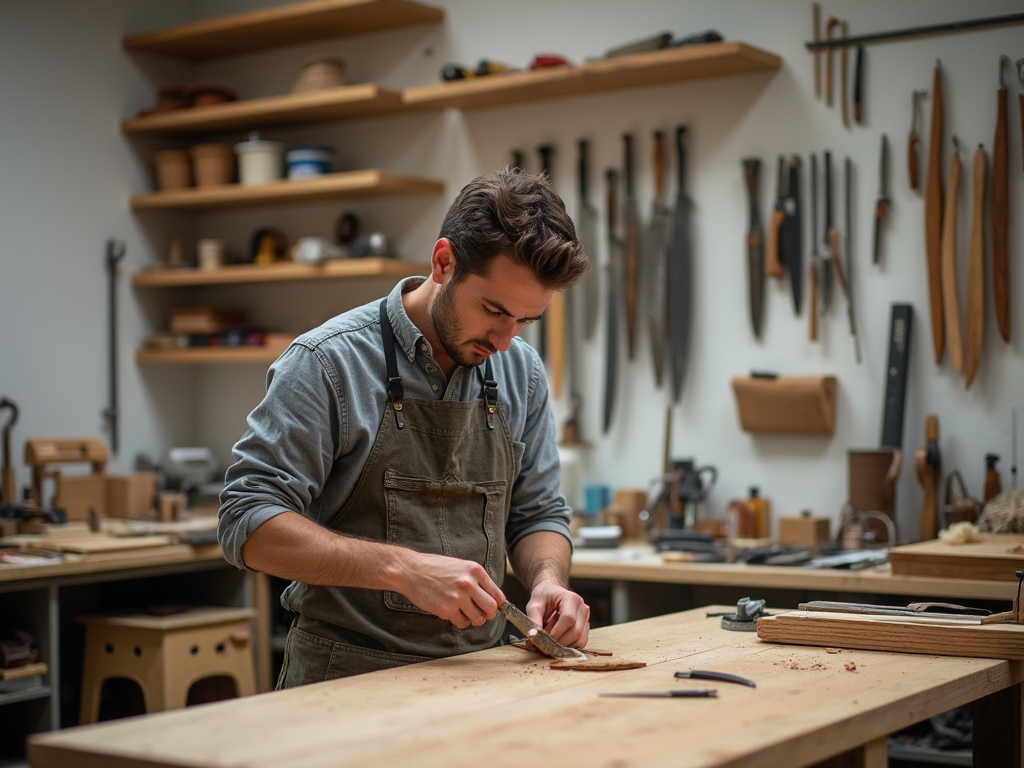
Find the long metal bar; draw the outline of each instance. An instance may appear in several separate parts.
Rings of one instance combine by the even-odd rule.
[[[106,264],[108,271],[109,293],[109,397],[108,406],[102,413],[107,422],[110,433],[111,450],[115,455],[118,451],[119,437],[118,377],[117,358],[118,354],[117,339],[117,263],[125,256],[125,244],[120,241],[108,239],[106,251]]]
[[[964,30],[987,26],[1007,25],[1020,23],[1024,23],[1024,12],[999,16],[913,27],[867,34],[842,38],[817,40],[805,42],[805,47],[810,50],[839,47],[848,45],[875,42],[886,40]]]

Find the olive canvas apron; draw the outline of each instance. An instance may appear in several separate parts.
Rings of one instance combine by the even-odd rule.
[[[387,367],[388,399],[375,442],[352,496],[327,526],[340,534],[382,542],[423,552],[477,561],[500,588],[506,565],[505,528],[517,463],[510,433],[497,399],[490,358],[483,367],[483,398],[467,402],[405,398],[398,371],[394,336],[384,301],[380,304],[381,333]],[[291,588],[304,607],[289,631],[278,687],[289,687],[489,648],[499,640],[505,622],[500,616],[482,626],[459,630],[451,623],[420,609],[398,592],[295,583]]]

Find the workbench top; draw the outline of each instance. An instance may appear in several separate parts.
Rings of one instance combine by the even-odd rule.
[[[29,757],[32,768],[59,768],[85,765],[322,768],[345,766],[558,766],[565,765],[714,767],[782,765],[799,768],[854,750],[870,766],[885,766],[885,735],[949,709],[1019,685],[1024,679],[1024,663],[779,645],[761,642],[754,633],[726,631],[706,611],[728,609],[714,606],[594,630],[589,645],[610,650],[620,659],[647,662],[645,668],[607,673],[552,670],[547,658],[507,646],[387,671],[138,718],[93,725],[30,737]],[[718,698],[688,699],[600,698],[602,692],[649,691],[717,687]],[[712,669],[756,680],[757,687],[674,679],[675,670]]]

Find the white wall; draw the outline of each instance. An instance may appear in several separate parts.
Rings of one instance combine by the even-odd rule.
[[[336,40],[170,70],[154,57],[127,56],[117,48],[121,34],[268,5],[244,0],[197,0],[193,3],[90,2],[88,14],[71,1],[45,0],[25,8],[0,10],[0,98],[5,106],[0,128],[0,390],[23,406],[14,443],[34,434],[98,433],[106,392],[104,238],[117,235],[130,243],[122,279],[123,448],[116,464],[127,467],[137,451],[159,456],[172,444],[210,444],[225,461],[263,387],[261,366],[137,367],[130,354],[172,298],[245,306],[256,320],[297,331],[387,289],[383,284],[204,289],[175,297],[130,291],[126,275],[164,253],[170,237],[222,236],[240,252],[256,227],[271,223],[289,235],[327,234],[338,211],[357,210],[369,227],[389,232],[403,257],[424,262],[447,204],[467,180],[506,161],[513,146],[526,149],[529,168],[538,170],[537,144],[556,145],[554,177],[571,212],[576,209],[575,146],[580,137],[592,141],[594,175],[621,164],[621,133],[635,134],[640,206],[645,221],[651,204],[650,132],[688,125],[697,295],[692,360],[682,404],[673,413],[672,454],[718,465],[722,476],[710,504],[714,514],[755,483],[772,499],[776,516],[807,508],[834,518],[846,496],[846,449],[878,445],[880,432],[890,304],[911,302],[915,315],[898,506],[903,537],[915,538],[921,494],[912,465],[927,413],[939,414],[944,469],[960,468],[970,492],[981,495],[984,453],[1003,454],[1004,485],[1009,485],[1010,408],[1022,405],[1015,383],[1022,373],[1019,306],[1010,346],[999,339],[989,307],[981,368],[969,392],[949,365],[932,359],[924,263],[922,197],[907,188],[905,154],[912,87],[931,87],[932,63],[941,57],[946,73],[946,162],[955,132],[965,148],[959,224],[960,271],[965,286],[970,189],[970,154],[980,141],[992,150],[997,55],[1021,56],[1021,25],[874,44],[867,48],[865,127],[844,129],[838,112],[813,95],[812,58],[802,45],[811,33],[810,4],[793,0],[759,2],[563,0],[559,3],[434,1],[448,12],[444,24]],[[679,35],[711,28],[780,55],[780,71],[468,112],[424,113],[267,131],[270,137],[335,144],[340,168],[375,167],[445,180],[445,195],[319,204],[181,217],[156,212],[134,218],[125,207],[129,192],[148,188],[147,156],[157,143],[125,140],[115,122],[152,103],[154,85],[197,78],[223,81],[247,97],[286,92],[308,54],[332,52],[347,60],[350,78],[399,88],[433,83],[448,60],[471,65],[483,57],[524,67],[536,53],[557,52],[576,62],[666,28]],[[763,159],[762,215],[770,213],[776,155],[825,151],[854,162],[853,237],[863,364],[856,365],[839,296],[816,344],[807,340],[806,317],[794,318],[785,286],[769,285],[763,342],[753,340],[747,317],[744,251],[747,211],[740,159],[757,155]],[[643,486],[660,471],[666,396],[654,388],[644,339],[610,436],[600,437],[602,353],[598,342],[585,346],[585,431],[595,445],[583,462],[584,480]],[[834,373],[839,381],[837,428],[832,437],[751,436],[740,431],[728,379],[753,369],[772,369],[784,374]],[[1016,12],[1020,4],[1012,1],[897,3],[874,1],[825,6],[822,13],[847,18],[851,34]],[[893,208],[882,267],[869,263],[879,135],[891,139]],[[1024,196],[1020,130],[1015,103],[1021,87],[1009,67],[1011,208],[1019,213]],[[1011,222],[1011,255],[1024,251],[1024,226]],[[929,99],[922,102],[922,160],[927,159]],[[1020,302],[1019,259],[1012,262],[1013,297]],[[565,419],[565,400],[555,403],[558,421]]]

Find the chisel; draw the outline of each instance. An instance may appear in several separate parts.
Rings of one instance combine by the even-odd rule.
[[[750,318],[755,338],[760,339],[763,318],[764,258],[764,240],[758,205],[758,191],[761,161],[757,158],[745,158],[743,162],[744,174],[749,204],[749,225],[746,239],[748,274]]]
[[[963,373],[963,352],[957,279],[956,249],[957,241],[957,201],[961,170],[958,139],[954,134],[953,139],[954,151],[951,159],[946,191],[942,233],[941,256],[942,293],[946,339],[952,366],[959,373]]]
[[[802,278],[803,260],[802,253],[803,229],[799,179],[801,160],[798,155],[793,155],[789,161],[788,178],[786,187],[785,218],[780,235],[780,259],[785,270],[789,273],[795,314],[799,317],[802,301]]]
[[[1008,226],[1009,206],[1008,196],[1007,107],[1007,93],[1003,75],[1003,65],[1009,58],[1001,55],[999,62],[999,87],[997,93],[997,119],[993,147],[992,189],[991,204],[993,298],[998,327],[1005,342],[1010,342],[1011,324]]]
[[[940,364],[943,356],[944,348],[943,306],[941,269],[943,200],[942,181],[943,102],[941,61],[937,60],[934,68],[932,98],[932,114],[930,134],[929,160],[925,185],[925,234],[926,260],[929,294],[929,304],[935,363]]]

